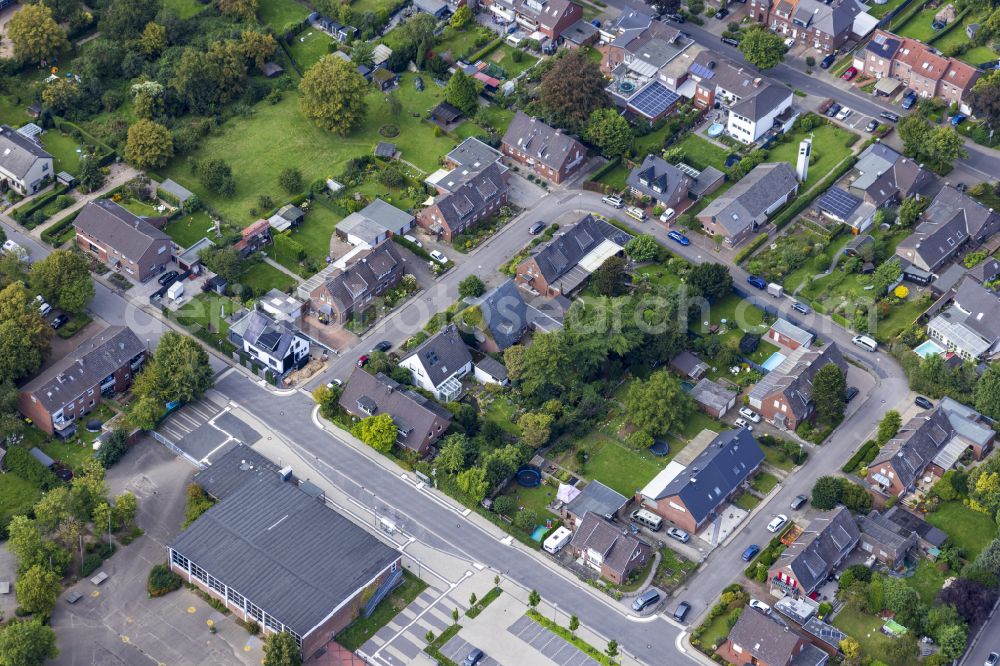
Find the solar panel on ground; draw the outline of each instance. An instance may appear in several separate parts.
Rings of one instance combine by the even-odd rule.
[[[637,111],[648,118],[654,118],[658,117],[668,110],[679,98],[678,94],[671,91],[658,82],[654,81],[638,93],[628,104]]]
[[[826,211],[834,215],[840,219],[847,219],[858,207],[862,203],[860,199],[837,187],[831,187],[819,200],[817,205],[820,210]]]

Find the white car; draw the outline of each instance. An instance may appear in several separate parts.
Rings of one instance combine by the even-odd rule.
[[[743,407],[739,409],[739,414],[744,417],[745,417],[754,423],[759,423],[761,420],[761,416],[748,407]]]
[[[418,247],[422,247],[422,243],[415,237],[411,235],[407,234],[403,236],[403,238]]]
[[[843,107],[836,115],[836,119],[842,121],[846,120],[853,112],[849,107]]]
[[[441,264],[447,264],[449,260],[444,254],[437,250],[430,251],[431,258],[435,261]]]
[[[343,381],[339,378],[335,378],[326,385],[327,387],[331,389],[335,387],[339,387],[343,385]]]
[[[617,209],[622,208],[623,204],[622,200],[620,197],[612,195],[609,195],[602,197],[602,201],[607,204]]]
[[[742,418],[737,418],[735,421],[735,426],[740,428],[744,428],[748,430],[748,431],[752,431],[753,429],[749,422]]]
[[[785,50],[790,49],[795,45],[795,39],[793,38],[786,38],[788,39],[784,40],[784,45],[787,49]]]
[[[778,514],[767,526],[768,531],[775,533],[779,531],[788,521],[788,517],[783,514]]]
[[[668,208],[660,215],[659,220],[662,222],[667,222],[673,218],[677,212],[672,208]]]
[[[749,602],[749,606],[765,614],[771,614],[771,607],[767,604],[757,599],[751,598]]]

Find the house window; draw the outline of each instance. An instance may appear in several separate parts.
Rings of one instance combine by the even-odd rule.
[[[229,600],[234,604],[241,609],[243,609],[245,605],[245,598],[230,588],[228,594]]]
[[[188,559],[176,551],[171,551],[172,553],[171,558],[173,563],[187,571],[189,567],[189,563]]]
[[[390,570],[391,573],[395,573],[397,569],[397,562],[394,561],[391,565]]]
[[[252,603],[247,600],[246,603],[246,612],[259,623],[264,621],[263,617],[263,613],[261,609]]]
[[[191,572],[193,576],[202,582],[208,584],[208,575],[206,571],[197,565],[191,562]]]

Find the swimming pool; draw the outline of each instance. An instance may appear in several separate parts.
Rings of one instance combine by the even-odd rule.
[[[916,347],[913,351],[923,358],[927,358],[931,356],[941,355],[945,350],[938,344],[932,340],[927,340]]]
[[[714,138],[720,136],[723,132],[725,128],[724,124],[718,123],[714,123],[706,131],[706,133],[709,137]]]
[[[776,351],[761,365],[768,373],[778,367],[786,358],[785,354]]]

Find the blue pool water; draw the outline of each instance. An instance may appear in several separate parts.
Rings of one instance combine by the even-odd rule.
[[[532,540],[537,542],[541,542],[546,532],[548,531],[545,525],[539,525],[533,532],[531,536]]]
[[[714,138],[719,136],[724,132],[725,126],[720,123],[715,123],[709,127],[706,132],[708,136]]]
[[[768,373],[778,367],[785,359],[786,355],[780,352],[775,352],[761,365]]]
[[[683,391],[690,393],[694,389],[694,385],[692,382],[684,380],[680,382]]]
[[[945,350],[935,342],[931,340],[927,340],[915,348],[913,351],[923,358],[942,354]]]

